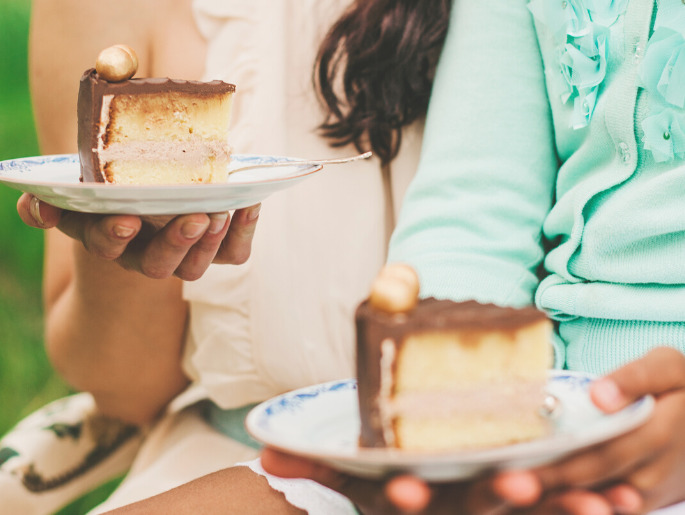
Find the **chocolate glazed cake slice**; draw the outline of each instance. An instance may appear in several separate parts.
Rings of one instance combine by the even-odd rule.
[[[82,181],[124,184],[160,184],[220,182],[226,180],[230,151],[228,143],[228,128],[235,86],[221,81],[204,82],[163,78],[127,79],[117,82],[104,80],[95,69],[88,69],[81,78],[78,99],[78,143]]]
[[[544,386],[552,357],[550,340],[551,323],[543,313],[531,307],[521,309],[507,308],[471,301],[458,303],[447,300],[423,299],[407,310],[389,312],[378,306],[373,290],[370,299],[359,306],[356,314],[358,391],[361,424],[360,445],[364,447],[393,447],[418,451],[439,451],[484,448],[528,440],[542,436],[548,431],[548,422],[539,412],[544,399]]]

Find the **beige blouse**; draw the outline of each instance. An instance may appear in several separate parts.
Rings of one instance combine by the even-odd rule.
[[[183,292],[191,308],[184,363],[194,385],[176,401],[176,408],[207,396],[223,408],[232,408],[266,399],[291,389],[335,379],[354,376],[354,308],[367,294],[370,284],[385,260],[388,232],[417,164],[422,126],[418,124],[405,133],[401,155],[392,164],[391,181],[384,181],[378,159],[328,167],[301,183],[267,198],[263,203],[251,256],[245,266],[213,265],[199,281],[186,283]],[[320,41],[350,0],[193,0],[198,27],[209,43],[205,79],[221,79],[237,85],[230,140],[234,152],[310,158],[345,156],[357,153],[353,147],[333,149],[315,132],[324,117],[312,86],[312,68]],[[392,195],[395,214],[389,209],[385,187]]]

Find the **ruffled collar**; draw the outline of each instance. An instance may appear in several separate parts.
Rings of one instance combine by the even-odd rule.
[[[571,124],[574,129],[586,127],[590,122],[597,100],[601,85],[606,76],[609,34],[609,29],[626,10],[628,0],[563,0],[559,1],[539,0],[531,0],[528,5],[529,9],[538,22],[547,27],[556,42],[556,58],[563,81],[561,96],[562,103],[573,102],[573,112]]]

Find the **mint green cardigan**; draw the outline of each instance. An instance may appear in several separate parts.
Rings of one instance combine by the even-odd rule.
[[[662,343],[685,349],[685,53],[685,4],[677,0],[640,0],[460,0],[454,3],[447,40],[440,60],[427,118],[419,170],[405,198],[398,225],[390,243],[389,260],[413,263],[420,275],[423,296],[477,300],[517,306],[535,303],[557,321],[556,366],[603,373]]]

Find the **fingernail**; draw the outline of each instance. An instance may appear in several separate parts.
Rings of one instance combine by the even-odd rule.
[[[112,228],[116,236],[120,238],[127,238],[131,236],[135,231],[135,228],[120,225],[116,225]]]
[[[210,223],[207,232],[211,234],[216,234],[220,232],[224,227],[228,218],[228,212],[224,212],[222,213],[214,213],[209,215]]]
[[[36,197],[32,197],[30,201],[29,208],[30,213],[34,220],[40,224],[38,225],[44,226],[45,224],[40,212],[40,200]]]
[[[593,389],[595,397],[601,404],[601,408],[608,410],[620,409],[624,403],[624,397],[617,384],[612,379],[602,378],[594,382]]]
[[[188,222],[182,226],[181,231],[182,234],[185,238],[192,239],[196,238],[203,234],[208,228],[208,222],[200,223]]]
[[[261,207],[261,204],[256,204],[258,205],[253,206],[247,210],[246,216],[247,222],[251,222],[257,219],[259,215]]]

